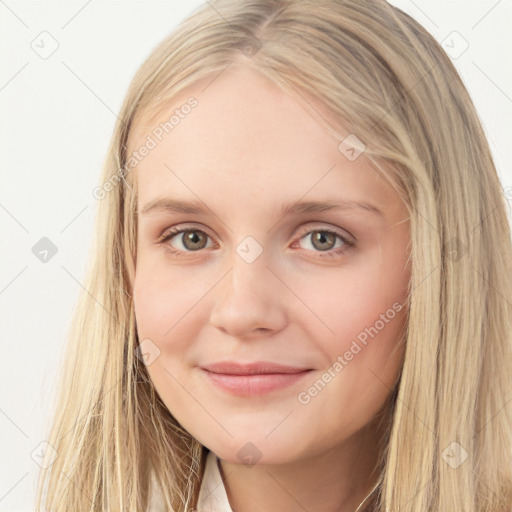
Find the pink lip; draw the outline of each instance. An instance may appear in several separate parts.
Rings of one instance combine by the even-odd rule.
[[[233,362],[221,362],[201,367],[202,369],[212,382],[223,390],[235,395],[244,396],[253,396],[284,388],[296,382],[312,371],[312,369],[287,366],[266,362],[262,362],[242,364]]]

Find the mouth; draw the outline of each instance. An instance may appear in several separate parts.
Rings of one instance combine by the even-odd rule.
[[[312,369],[280,365],[269,363],[255,363],[243,364],[237,363],[225,362],[201,367],[201,370],[213,385],[228,393],[239,396],[256,396],[280,390],[290,386],[298,382],[303,379],[313,371]]]

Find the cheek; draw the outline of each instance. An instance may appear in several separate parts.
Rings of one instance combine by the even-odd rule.
[[[155,277],[157,274],[150,275],[142,270],[137,269],[134,285],[134,302],[135,314],[137,322],[137,328],[140,339],[146,338],[161,337],[166,331],[172,327],[175,308],[178,302],[171,289]]]
[[[213,286],[208,276],[198,277],[197,269],[181,267],[170,268],[161,262],[151,262],[149,258],[141,258],[138,262],[134,283],[134,306],[138,336],[141,344],[146,343],[159,356],[146,368],[158,392],[164,390],[162,398],[179,396],[184,392],[178,383],[187,380],[187,372],[198,363],[201,354],[194,341],[201,337],[201,332],[208,323],[209,319],[207,295]]]
[[[200,307],[195,307],[208,289],[208,283],[191,275],[187,278],[187,269],[173,268],[167,268],[160,258],[143,258],[138,261],[134,284],[134,305],[137,322],[137,328],[140,338],[153,336],[161,341],[175,336],[175,331],[180,327],[183,320],[200,311]]]
[[[307,314],[308,321],[298,320],[308,331],[309,337],[324,354],[325,379],[332,379],[332,388],[316,402],[317,406],[327,403],[330,395],[339,397],[347,411],[353,406],[356,415],[366,411],[376,411],[383,402],[396,381],[403,359],[404,344],[398,343],[404,333],[407,318],[406,313],[407,286],[410,276],[408,270],[404,271],[406,258],[399,255],[389,255],[382,247],[352,265],[313,276],[296,277],[297,294],[303,297],[309,309],[316,314]],[[356,395],[361,399],[357,404],[349,399]],[[302,318],[306,317],[302,308]]]
[[[202,291],[193,289],[193,283],[184,290],[182,286],[187,280],[172,278],[167,274],[157,270],[156,266],[145,265],[141,263],[137,270],[134,282],[134,307],[137,326],[137,332],[141,346],[152,354],[152,358],[146,369],[155,389],[171,413],[175,414],[190,409],[188,394],[184,390],[182,383],[189,382],[187,363],[189,359],[190,336],[198,334],[193,330],[201,328],[197,318],[201,310],[198,301]],[[188,391],[193,392],[192,386],[188,386]]]
[[[409,274],[404,268],[405,261],[385,255],[380,251],[376,251],[373,255],[367,256],[348,266],[340,268],[331,268],[332,272],[322,271],[312,275],[311,272],[294,275],[294,291],[312,313],[307,315],[309,328],[312,336],[318,337],[320,332],[325,339],[332,340],[329,344],[331,348],[339,351],[348,349],[352,340],[358,339],[363,342],[378,333],[383,343],[388,339],[393,340],[403,327]]]

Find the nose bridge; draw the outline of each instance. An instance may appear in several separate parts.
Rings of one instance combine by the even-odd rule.
[[[256,302],[268,303],[269,279],[273,276],[267,267],[269,263],[268,255],[268,251],[264,251],[263,246],[252,237],[247,237],[235,247],[235,249],[229,260],[231,270],[226,277],[226,282],[222,294],[224,300],[234,300],[241,307],[247,304],[253,308],[257,306]]]
[[[215,302],[211,315],[211,321],[216,327],[224,329],[234,335],[239,336],[245,335],[256,329],[279,329],[285,319],[284,302],[280,300],[279,285],[274,275],[267,267],[270,263],[269,258],[270,251],[265,251],[262,245],[252,237],[247,237],[235,247],[229,259],[230,270],[220,284],[215,298]]]

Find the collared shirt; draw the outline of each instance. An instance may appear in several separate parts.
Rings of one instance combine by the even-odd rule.
[[[233,512],[228,501],[226,490],[220,473],[219,464],[219,458],[210,450],[206,459],[205,471],[200,489],[197,508],[198,512]]]

